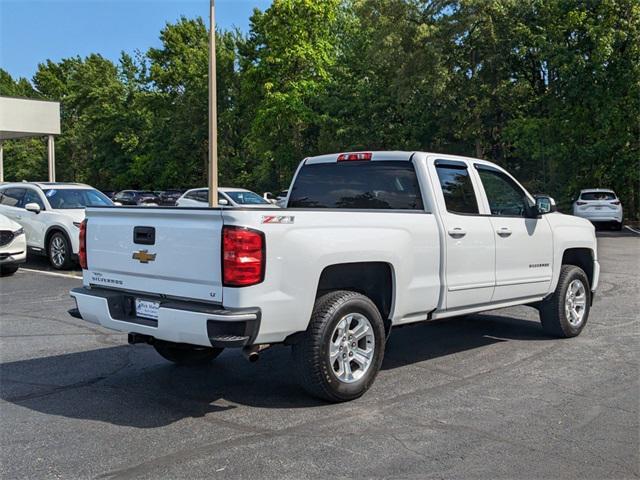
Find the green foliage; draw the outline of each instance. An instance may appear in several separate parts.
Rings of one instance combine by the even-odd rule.
[[[216,34],[220,184],[249,187],[259,191],[286,188],[298,162],[307,155],[358,149],[428,150],[477,156],[498,162],[515,173],[531,191],[549,193],[566,205],[578,189],[597,186],[614,188],[622,198],[629,216],[639,215],[640,5],[634,0],[561,1],[543,0],[277,0],[265,12],[255,10],[247,36],[233,30]],[[56,143],[59,179],[87,181],[101,188],[154,188],[203,186],[206,182],[208,139],[208,33],[204,20],[182,18],[160,31],[161,46],[132,56],[124,54],[116,64],[96,54],[42,63],[31,83],[0,70],[0,94],[61,100],[63,133]],[[35,140],[5,142],[6,176],[11,179],[46,177],[45,143]]]

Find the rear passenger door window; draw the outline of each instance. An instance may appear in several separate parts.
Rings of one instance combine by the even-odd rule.
[[[479,214],[479,209],[475,193],[469,172],[465,163],[459,162],[436,161],[435,165],[444,198],[447,211],[451,213],[464,214]]]
[[[1,200],[1,204],[5,206],[14,207],[20,207],[26,189],[22,188],[9,188],[3,191]]]

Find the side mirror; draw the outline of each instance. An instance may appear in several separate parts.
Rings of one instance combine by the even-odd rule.
[[[218,202],[219,205],[222,206],[228,206],[229,204],[228,200],[224,199],[219,199]]]
[[[113,202],[115,206],[122,206],[122,204],[123,203],[117,201]]]
[[[39,214],[41,210],[41,208],[37,203],[33,202],[34,203],[29,203],[25,205],[25,210],[32,212],[36,214]]]
[[[540,214],[552,213],[557,211],[557,206],[555,201],[552,197],[544,195],[536,195],[535,200],[536,198],[536,206]]]
[[[268,201],[270,201],[274,199],[275,198],[273,194],[270,192],[266,192],[263,194],[263,198]]]

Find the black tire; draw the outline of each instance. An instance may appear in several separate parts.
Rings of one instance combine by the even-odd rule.
[[[355,399],[363,395],[372,385],[381,366],[384,354],[386,336],[383,320],[376,306],[368,297],[352,291],[335,291],[325,294],[316,300],[308,328],[299,342],[293,345],[292,354],[299,382],[306,391],[313,396],[332,402],[342,402]],[[370,334],[363,338],[368,346],[373,347],[370,362],[359,378],[346,382],[340,379],[334,370],[337,364],[338,359],[332,364],[329,355],[329,350],[339,322],[351,313],[362,315],[371,325]],[[355,360],[348,360],[350,372],[355,365],[357,373],[359,367]],[[361,348],[361,339],[352,344],[356,348]],[[348,359],[343,350],[342,357]],[[355,320],[355,325],[359,325],[359,320]],[[346,343],[352,342],[350,336]],[[370,343],[371,338],[374,342]]]
[[[47,245],[47,254],[51,265],[58,270],[67,270],[71,268],[73,264],[71,244],[67,236],[63,233],[59,231],[55,231],[51,236]]]
[[[545,331],[551,335],[561,338],[568,338],[578,336],[586,325],[590,311],[591,297],[590,283],[586,274],[581,268],[573,265],[563,265],[555,292],[541,303],[539,309],[541,322]],[[584,291],[584,308],[580,322],[572,321],[568,318],[565,306],[567,299],[567,291],[574,281],[578,281],[582,284]]]
[[[0,276],[10,276],[14,274],[18,271],[19,267],[19,265],[4,265],[0,266]]]
[[[621,231],[623,227],[623,222],[614,222],[613,229],[617,231]]]
[[[221,354],[224,348],[207,347],[156,340],[153,344],[156,351],[165,359],[179,365],[192,366],[207,364]]]

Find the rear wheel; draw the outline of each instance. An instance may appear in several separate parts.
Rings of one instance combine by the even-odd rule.
[[[304,389],[312,395],[333,402],[348,401],[359,397],[365,393],[373,383],[383,360],[385,344],[385,332],[383,320],[376,306],[368,297],[352,291],[333,291],[317,299],[308,329],[299,343],[293,345],[293,356],[299,380]]]
[[[0,266],[0,276],[10,276],[14,274],[18,271],[19,267],[19,265],[4,265]]]
[[[64,233],[58,231],[51,235],[48,245],[48,256],[51,264],[55,269],[64,270],[71,268],[72,264],[72,260],[71,255],[72,255],[70,243],[67,237]]]
[[[573,337],[580,334],[587,322],[590,310],[591,294],[588,277],[582,269],[573,265],[563,265],[556,290],[552,295],[541,303],[539,309],[542,325],[545,331],[551,335],[563,338]]]
[[[208,363],[217,357],[223,350],[223,348],[207,347],[156,340],[153,345],[157,352],[164,358],[169,361],[179,365],[191,366],[200,365]]]
[[[617,231],[621,231],[623,227],[623,222],[614,222],[613,229]]]

